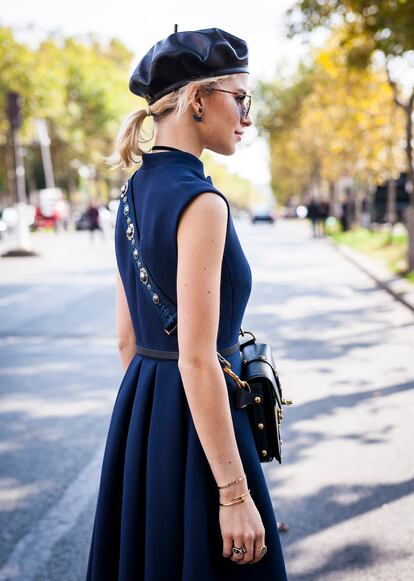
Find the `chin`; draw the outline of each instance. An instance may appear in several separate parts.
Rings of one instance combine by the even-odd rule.
[[[231,144],[224,144],[206,147],[206,149],[208,149],[222,155],[229,156],[233,155],[236,151],[237,150],[236,145],[235,143]]]

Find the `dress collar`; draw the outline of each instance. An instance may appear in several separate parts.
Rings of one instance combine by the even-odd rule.
[[[168,162],[181,163],[196,170],[200,171],[204,174],[204,166],[202,161],[197,157],[189,152],[181,151],[162,151],[155,153],[144,153],[142,156],[142,166],[144,169],[161,165]]]

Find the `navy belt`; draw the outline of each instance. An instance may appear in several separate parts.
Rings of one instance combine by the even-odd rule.
[[[136,350],[138,354],[149,357],[160,359],[179,359],[179,352],[177,351],[158,350],[144,347],[140,346],[136,344]],[[229,347],[223,349],[217,350],[223,357],[230,355],[240,350],[240,345],[237,341],[237,343]]]

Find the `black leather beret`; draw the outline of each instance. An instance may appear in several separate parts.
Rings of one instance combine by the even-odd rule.
[[[210,28],[201,30],[176,32],[156,43],[146,54],[137,65],[130,79],[129,88],[134,94],[144,97],[150,105],[170,92],[194,80],[235,73],[248,73],[248,49],[245,41],[219,28]]]

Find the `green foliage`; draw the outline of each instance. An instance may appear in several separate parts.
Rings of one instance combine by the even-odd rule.
[[[321,49],[312,52],[313,63],[311,67],[300,67],[289,83],[284,80],[259,85],[258,96],[260,113],[258,120],[262,132],[268,136],[271,153],[271,166],[274,190],[281,202],[287,201],[291,196],[320,191],[321,186],[325,191],[343,175],[352,176],[361,183],[374,184],[399,175],[405,164],[401,143],[404,137],[404,120],[401,110],[395,107],[393,96],[384,71],[371,66],[364,70],[348,66],[347,54],[343,47],[344,31],[336,31]]]
[[[29,97],[32,95],[35,88],[35,80],[31,73],[35,62],[34,54],[23,45],[15,41],[12,31],[9,28],[0,28],[0,76],[1,80],[0,87],[0,144],[4,144],[6,140],[9,125],[6,114],[6,105],[7,93],[11,91],[17,92],[25,98],[24,102],[23,117],[26,118],[32,114],[33,102]]]
[[[34,122],[36,118],[46,119],[51,140],[51,152],[57,184],[66,189],[77,189],[79,165],[94,165],[101,192],[110,190],[112,180],[118,184],[121,178],[118,172],[110,172],[103,158],[111,153],[120,124],[126,114],[134,109],[145,105],[145,101],[129,92],[128,83],[130,64],[133,56],[129,49],[119,40],[114,38],[104,45],[91,34],[86,38],[65,37],[61,38],[51,37],[44,40],[33,50],[17,42],[10,28],[0,28],[0,160],[0,168],[6,168],[6,144],[9,137],[9,125],[6,116],[6,96],[9,91],[17,91],[23,98],[24,103],[21,136],[26,152],[26,166],[33,164],[32,168],[27,167],[39,187],[43,186],[39,151]],[[253,197],[250,181],[229,174],[224,167],[207,157],[207,164],[217,186],[230,195],[229,199],[245,207]],[[0,191],[7,188],[5,171],[0,171]],[[148,127],[152,128],[152,122],[148,121]]]
[[[385,264],[391,271],[404,276],[413,283],[414,281],[414,272],[407,273],[407,259],[408,237],[407,232],[394,233],[390,237],[390,232],[385,230],[375,231],[364,228],[354,228],[345,232],[336,232],[331,237],[339,244],[343,244],[367,255],[371,258]]]
[[[74,161],[78,164],[93,164],[99,173],[108,173],[103,157],[110,153],[117,130],[123,117],[137,105],[137,99],[126,90],[129,70],[132,54],[118,39],[112,39],[105,47],[92,37],[85,42],[72,37],[59,39],[49,38],[41,42],[37,48],[32,50],[16,41],[10,28],[0,28],[0,73],[2,81],[0,87],[0,155],[4,158],[9,129],[5,108],[6,96],[9,91],[17,91],[23,98],[23,123],[21,131],[22,141],[27,150],[38,149],[34,120],[40,118],[47,120],[51,144],[51,150],[57,182],[65,186]]]
[[[290,36],[305,32],[310,32],[321,26],[330,26],[345,25],[349,27],[350,36],[361,36],[369,37],[372,43],[371,49],[381,50],[386,56],[400,56],[409,51],[414,50],[414,0],[383,0],[379,1],[365,0],[327,0],[323,2],[319,0],[297,0],[294,6],[288,11]]]
[[[288,131],[296,122],[302,101],[312,91],[312,70],[300,64],[296,74],[291,78],[287,80],[277,79],[279,80],[269,83],[259,81],[254,91],[254,97],[260,105],[258,108],[256,119],[258,130],[262,133],[272,134],[276,132]]]

